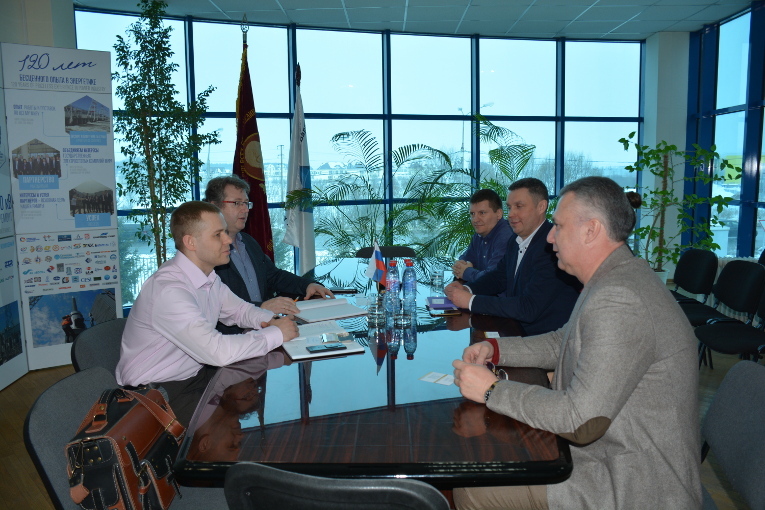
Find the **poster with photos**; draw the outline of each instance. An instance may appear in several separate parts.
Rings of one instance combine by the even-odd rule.
[[[70,355],[71,345],[78,335],[93,326],[122,316],[121,296],[119,282],[119,255],[116,229],[41,233],[16,236],[16,243],[27,354],[30,369],[61,365],[61,357]]]
[[[109,53],[2,43],[1,48],[10,163],[10,181],[15,204],[15,233],[35,233],[51,231],[96,228],[116,228],[114,146],[112,124],[110,62]]]

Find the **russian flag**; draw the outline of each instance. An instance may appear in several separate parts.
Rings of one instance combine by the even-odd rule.
[[[366,276],[377,282],[383,286],[386,284],[386,267],[377,241],[375,239],[373,255],[370,259],[369,265],[366,272]]]

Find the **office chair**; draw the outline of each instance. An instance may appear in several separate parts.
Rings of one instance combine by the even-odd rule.
[[[692,248],[685,251],[681,256],[677,264],[674,276],[675,289],[671,292],[677,301],[690,303],[697,302],[705,303],[709,295],[712,291],[718,267],[718,259],[714,252],[706,250]],[[694,295],[703,295],[703,300],[699,301],[679,293],[680,288]]]
[[[403,479],[368,479],[360,480],[323,478],[290,472],[255,463],[241,462],[229,468],[226,475],[224,488],[227,502],[231,510],[278,510],[296,508],[303,510],[406,510],[449,510],[449,505],[445,497],[434,487],[419,481]]]
[[[705,440],[702,450],[702,463],[710,449],[733,487],[746,501],[750,508],[765,508],[765,454],[759,446],[765,434],[765,408],[761,404],[765,399],[765,366],[749,361],[741,361],[732,367],[725,376],[703,420],[702,427],[702,435]],[[704,508],[716,508],[706,494]]]
[[[760,322],[756,328],[750,323],[744,323],[735,319],[718,320],[712,319],[706,324],[696,327],[694,332],[700,343],[699,362],[700,367],[706,351],[711,350],[725,354],[738,354],[745,360],[753,359],[756,363],[765,353],[765,292],[760,299],[756,314]],[[710,355],[710,369],[712,364]]]
[[[385,258],[416,258],[416,253],[413,248],[406,246],[380,246],[381,255]],[[356,258],[371,258],[373,253],[374,247],[364,247],[359,249],[356,253]]]
[[[42,393],[29,410],[24,426],[24,441],[28,452],[33,461],[56,509],[82,509],[71,500],[66,467],[65,446],[75,434],[86,414],[100,396],[103,390],[116,387],[117,383],[113,374],[103,367],[95,367],[72,374],[56,383]],[[181,497],[176,497],[172,504],[172,509],[208,510],[227,509],[223,490],[219,489],[181,487]]]
[[[121,337],[128,319],[118,318],[103,323],[97,324],[79,334],[72,345],[71,354],[72,364],[77,372],[97,366],[105,368],[114,375],[120,356]]]
[[[735,311],[746,314],[750,323],[755,313],[765,285],[765,266],[754,262],[739,260],[734,260],[727,263],[723,268],[713,287],[715,302],[712,307],[695,301],[690,303],[683,302],[679,303],[691,324],[695,327],[705,324],[711,319],[727,320],[731,318],[716,310],[721,303]]]

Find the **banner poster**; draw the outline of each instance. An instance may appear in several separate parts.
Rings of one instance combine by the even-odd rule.
[[[16,236],[24,328],[26,333],[29,368],[35,369],[61,365],[61,356],[69,357],[71,344],[80,333],[93,326],[122,316],[121,296],[119,282],[119,255],[116,229],[101,230],[57,232]]]
[[[101,228],[116,228],[114,145],[113,139],[110,64],[110,53],[12,44],[3,43],[2,60],[8,135],[8,148],[11,160],[11,183],[15,206],[16,233],[35,233],[62,230]]]
[[[8,151],[10,163],[9,174],[18,261],[18,277],[21,300],[21,322],[25,340],[29,370],[70,363],[71,343],[78,334],[95,324],[122,315],[117,244],[116,188],[112,118],[110,53],[102,52],[1,43],[0,50]]]

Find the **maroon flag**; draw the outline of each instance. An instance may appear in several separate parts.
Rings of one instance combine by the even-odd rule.
[[[249,200],[253,203],[244,231],[250,235],[257,241],[268,256],[274,261],[273,239],[267,200],[262,155],[256,119],[253,96],[247,60],[247,44],[244,43],[236,109],[237,133],[237,138],[233,169],[233,173],[247,182],[250,186]]]

